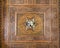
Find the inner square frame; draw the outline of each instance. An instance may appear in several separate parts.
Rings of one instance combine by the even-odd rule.
[[[15,28],[16,30],[15,31],[16,38],[19,38],[20,36],[18,36],[16,32],[17,32],[17,27],[18,25],[16,24],[18,20],[17,19],[18,16],[17,16],[17,12],[15,12],[15,22],[16,22],[15,24]],[[34,40],[33,42],[51,42],[51,35],[50,38],[48,40]],[[36,13],[36,14],[43,14],[43,23],[44,23],[44,19],[45,19],[45,13],[42,13],[42,12]],[[19,42],[32,42],[32,40],[28,40],[28,41],[24,40],[24,41],[21,41],[19,40]],[[45,32],[44,32],[44,29],[45,27],[44,27],[44,24],[43,24],[43,35],[42,36],[44,36],[44,34]],[[24,14],[24,13],[20,13],[20,14]],[[29,34],[25,34],[25,35],[29,35]],[[24,36],[24,34],[21,35]],[[34,12],[32,14],[33,14]],[[34,35],[32,34],[32,35]],[[30,34],[31,35],[31,34]],[[13,42],[14,42],[14,41]]]
[[[26,13],[17,13],[16,17],[17,15],[16,20],[17,20],[16,23],[17,27],[16,31],[17,33],[16,34],[17,36],[24,35],[41,35],[41,34],[44,35],[43,31],[44,32],[44,14],[42,13],[33,13],[35,12],[29,13],[30,12]],[[33,33],[27,34],[29,33],[23,34],[25,33],[20,34],[19,32],[21,31],[18,32],[18,23],[20,22],[17,22],[21,19],[18,19],[22,16],[24,16],[26,14],[30,14],[40,16],[38,17],[42,18],[43,26],[42,27],[43,29],[40,29],[42,30],[37,33]],[[39,32],[43,32],[41,33],[39,34]],[[19,16],[18,17],[18,15],[19,15]],[[24,23],[25,23],[25,22],[24,21]],[[18,35],[18,34],[19,34],[20,35]],[[20,15],[21,15],[21,16],[20,16]]]

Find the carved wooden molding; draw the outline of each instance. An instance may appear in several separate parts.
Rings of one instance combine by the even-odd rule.
[[[59,22],[58,17],[59,19],[58,15],[59,17],[58,12],[58,0],[16,0],[18,1],[14,0],[8,0],[10,1],[6,0],[7,1],[2,3],[5,3],[2,5],[6,4],[4,5],[6,6],[2,6],[6,9],[3,9],[3,16],[2,14],[3,18],[3,21],[4,19],[3,24],[4,32],[2,32],[2,36],[4,36],[2,39],[3,42],[5,42],[1,45],[5,47],[2,48],[6,47],[9,48],[11,47],[12,48],[30,48],[28,47],[33,48],[59,48],[59,42],[58,44],[59,40],[59,24],[58,20]],[[26,33],[26,35],[23,34],[25,33],[22,33],[23,30],[20,32],[20,29],[16,29],[20,26],[21,29],[21,25],[17,25],[19,24],[19,22],[22,23],[24,20],[23,18],[27,17],[26,16],[27,13],[29,17],[30,14],[31,16],[34,15],[36,16],[36,19],[39,18],[38,16],[40,16],[40,18],[44,21],[41,21],[42,23],[43,28],[41,32],[42,32],[42,33],[38,35],[39,34],[33,34],[35,33],[31,34]],[[23,21],[21,22],[20,21],[20,19],[23,19]],[[17,32],[19,31],[20,33]],[[39,22],[38,20],[37,22]],[[20,34],[21,32],[22,34]]]

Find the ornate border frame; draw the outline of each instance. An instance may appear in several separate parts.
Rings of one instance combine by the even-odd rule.
[[[5,1],[1,0],[1,16],[0,17],[1,19],[0,20],[2,21],[0,23],[1,23],[1,31],[0,31],[1,33],[0,34],[1,34],[1,41],[0,41],[1,44],[0,44],[2,46],[2,48],[4,48],[3,44],[4,45],[3,39],[5,38],[3,37],[3,31],[5,30],[3,29],[4,27],[3,26],[4,26],[4,17],[3,17],[3,11],[5,10],[3,8],[6,8],[6,4],[5,3],[6,3],[6,0]],[[59,29],[60,29],[60,15],[59,15]],[[60,32],[59,32],[59,44],[60,44]],[[59,5],[59,14],[60,14],[60,5]],[[60,0],[59,0],[59,4],[60,4]],[[60,31],[60,30],[59,30]],[[60,46],[59,46],[60,47]]]

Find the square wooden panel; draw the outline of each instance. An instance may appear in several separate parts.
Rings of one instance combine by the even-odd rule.
[[[16,30],[17,28],[16,34],[17,36],[24,35],[44,35],[43,31],[44,33],[44,14],[40,13],[42,14],[38,13],[33,13],[35,12],[31,13],[26,12],[28,13],[19,13],[19,11],[16,15],[16,22],[17,20],[16,27],[17,27]],[[26,21],[29,20],[33,20],[34,19],[35,24],[34,25],[34,29],[32,25],[32,28],[30,28],[30,25],[27,29]]]
[[[51,19],[48,19],[48,18],[50,18],[51,15],[48,15],[51,14],[51,8],[49,8],[45,6],[42,6],[42,8],[41,7],[37,7],[35,6],[33,7],[33,6],[20,6],[20,7],[17,6],[17,8],[14,7],[11,7],[9,9],[10,12],[9,12],[9,16],[10,16],[10,29],[9,30],[10,30],[10,33],[9,34],[10,34],[9,41],[11,39],[12,41],[19,41],[20,43],[21,41],[24,42],[25,40],[26,42],[32,41],[33,40],[33,41],[38,41],[38,42],[41,42],[42,41],[50,42],[51,41],[51,31],[50,30],[51,30]],[[36,28],[33,31],[32,30],[26,30],[26,25],[25,26],[26,18],[31,18],[31,17],[35,19],[37,28]],[[37,9],[39,9],[38,11]],[[35,7],[35,10],[34,10]],[[47,29],[49,29],[47,30]],[[47,15],[46,15],[47,14]],[[48,20],[47,19],[48,19]]]
[[[10,1],[6,0],[8,1],[6,5],[7,8],[5,9],[7,9],[6,12],[4,10],[4,17],[5,15],[4,22],[4,35],[3,33],[4,37],[3,43],[4,42],[6,46],[6,48],[60,48],[58,47],[59,45],[58,41],[59,39],[59,33],[58,29],[59,31],[58,25],[59,27],[58,23],[59,25],[58,16],[58,10],[57,6],[58,8],[57,4],[57,0],[8,0]],[[26,21],[28,20],[31,21],[29,22],[31,26],[27,25],[26,25]],[[30,22],[34,22],[33,26],[32,25]],[[28,26],[30,26],[27,28],[26,30],[26,26]],[[34,28],[37,27],[36,29]]]

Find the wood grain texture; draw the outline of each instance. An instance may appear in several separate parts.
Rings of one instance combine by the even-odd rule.
[[[3,9],[3,16],[4,18],[3,19],[4,21],[3,21],[4,31],[3,34],[2,34],[4,37],[2,37],[3,38],[2,40],[4,43],[2,44],[4,47],[1,48],[59,48],[59,21],[58,18],[59,18],[59,14],[58,14],[58,0],[9,0],[9,1],[8,0],[4,1],[4,4],[3,5],[5,5],[5,6],[3,6],[5,8]],[[22,25],[22,27],[21,26],[20,24],[24,24],[24,21],[25,21],[26,17],[29,17],[29,18],[34,15],[34,14],[35,18],[37,21],[39,25],[39,27],[37,27],[37,29],[35,29],[35,34],[34,33],[33,34],[31,34],[32,33],[31,30],[27,31],[25,30],[24,25]],[[37,31],[36,30],[38,30],[39,29],[39,31],[41,31],[41,35],[40,32],[36,33]],[[43,28],[40,30],[40,27],[43,26]],[[42,22],[41,26],[40,26],[40,22]],[[24,29],[21,29],[21,28],[24,28]],[[18,27],[20,28],[18,29]],[[27,32],[29,32],[28,34]],[[22,34],[20,34],[21,32]],[[41,19],[43,19],[41,20]],[[5,9],[6,9],[6,10]],[[39,17],[40,16],[40,17]],[[42,30],[42,31],[41,30]],[[31,33],[30,32],[31,32]],[[3,39],[4,39],[4,40]]]

